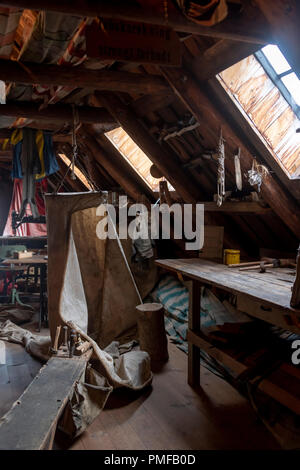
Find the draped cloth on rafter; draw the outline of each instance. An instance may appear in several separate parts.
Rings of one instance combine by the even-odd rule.
[[[212,26],[220,22],[226,18],[228,12],[226,0],[174,0],[174,1],[187,18],[195,22],[204,26]]]

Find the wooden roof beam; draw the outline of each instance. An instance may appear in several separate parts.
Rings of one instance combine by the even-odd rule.
[[[145,187],[146,185],[139,181],[139,178],[135,171],[131,166],[114,147],[105,136],[98,137],[97,139],[94,137],[92,129],[87,126],[79,130],[79,139],[87,146],[94,158],[111,176],[124,190],[132,199],[136,201],[140,200],[142,194],[147,194],[145,195],[151,199],[155,199],[150,188]],[[101,146],[105,144],[105,149]]]
[[[138,119],[133,111],[123,104],[119,97],[112,93],[106,92],[107,93],[96,94],[96,98],[99,96],[100,101],[108,110],[132,139],[156,166],[178,192],[185,202],[190,203],[196,202],[199,197],[199,189],[192,177],[185,172],[177,161],[176,156],[171,153],[168,149],[162,147],[151,135]]]
[[[19,101],[21,102],[9,102],[6,104],[0,104],[0,115],[2,116],[30,118],[33,119],[44,119],[48,121],[61,122],[73,122],[73,110],[71,106],[62,104],[51,105],[41,109],[40,105],[30,102]],[[110,125],[116,124],[115,119],[104,108],[96,107],[79,106],[75,108],[78,113],[79,121],[85,123],[102,123]]]
[[[38,84],[52,86],[65,86],[77,88],[91,88],[95,90],[105,90],[139,94],[163,93],[171,91],[166,81],[160,76],[155,75],[102,69],[100,70],[93,70],[80,66],[75,67],[29,63],[23,63],[15,61],[0,59],[0,80],[7,82],[11,82],[25,84]]]
[[[215,122],[222,127],[223,135],[228,145],[230,145],[234,148],[241,147],[242,161],[243,166],[249,169],[252,167],[253,158],[248,148],[232,129],[222,111],[214,105],[212,100],[203,90],[203,85],[200,87],[197,81],[189,71],[178,68],[164,67],[160,67],[165,77],[186,106],[201,124],[202,119],[206,119],[209,114]],[[274,177],[270,176],[263,182],[261,189],[261,195],[265,201],[298,238],[300,238],[300,210],[298,205],[293,198],[288,195]],[[233,159],[226,159],[226,169],[234,176],[234,170]]]
[[[146,8],[136,3],[133,3],[115,0],[108,1],[102,0],[97,1],[67,0],[49,0],[42,2],[38,0],[7,0],[0,3],[2,6],[11,6],[26,9],[49,11],[57,12],[63,14],[71,14],[91,17],[110,18],[148,23],[157,25],[166,26],[166,21],[163,12],[159,13],[153,9]],[[176,31],[212,37],[232,39],[234,40],[264,44],[268,43],[269,39],[268,27],[263,28],[254,20],[249,18],[247,10],[243,12],[236,18],[227,18],[220,23],[212,27],[208,27],[200,25],[189,20],[182,14],[174,8],[169,8],[167,25]]]

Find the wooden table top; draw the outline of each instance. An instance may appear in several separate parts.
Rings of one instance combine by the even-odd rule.
[[[45,260],[45,255],[33,255],[32,257],[24,258],[21,259],[7,258],[2,261],[2,264],[13,265],[24,265],[22,264],[30,265],[47,264],[48,260],[46,258]]]
[[[229,268],[225,265],[197,258],[190,259],[174,259],[156,260],[157,265],[169,271],[178,272],[192,279],[211,285],[218,287],[235,294],[244,294],[266,305],[273,307],[286,309],[294,313],[300,314],[300,310],[296,309],[290,308],[291,290],[296,275],[292,274],[296,271],[280,268],[268,268],[266,273],[260,273],[256,271],[241,271],[237,268]]]

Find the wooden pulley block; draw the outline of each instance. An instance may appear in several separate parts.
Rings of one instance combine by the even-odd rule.
[[[151,164],[153,165],[150,168],[150,173],[153,178],[159,179],[163,177],[164,175],[162,173],[155,164]]]

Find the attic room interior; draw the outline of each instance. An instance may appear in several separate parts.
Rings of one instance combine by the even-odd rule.
[[[300,3],[294,0],[76,0],[70,1],[0,0],[0,450],[72,450],[129,451],[272,450],[300,450],[300,74],[299,35]]]

